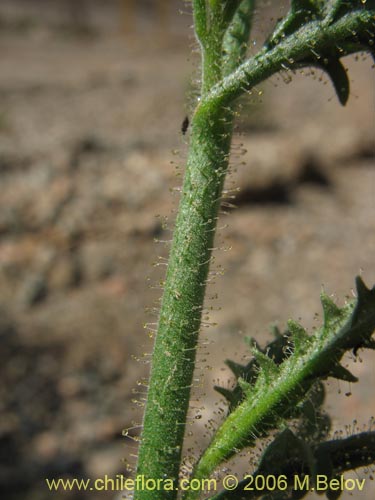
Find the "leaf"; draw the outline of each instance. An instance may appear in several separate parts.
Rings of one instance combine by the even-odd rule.
[[[252,349],[254,347],[255,347],[260,350],[261,349],[260,346],[257,341],[253,337],[249,336],[245,336],[245,338],[244,339],[246,344]]]
[[[272,34],[268,38],[265,44],[266,47],[271,48],[275,46],[282,39],[294,33],[304,25],[316,17],[320,17],[320,2],[316,0],[291,0],[291,9],[287,16],[278,22]]]
[[[346,69],[339,60],[338,56],[329,57],[322,54],[319,58],[315,57],[303,60],[292,66],[294,68],[310,66],[316,67],[327,73],[331,80],[340,103],[344,106],[347,102],[350,92],[350,85]]]
[[[276,339],[271,341],[263,350],[256,341],[256,340],[249,336],[245,337],[245,342],[251,349],[255,348],[259,351],[267,355],[274,363],[279,364],[291,354],[291,350],[286,350],[289,340],[289,333],[287,332],[283,334],[280,333],[279,329],[276,329]],[[245,366],[241,365],[231,360],[226,360],[225,362],[237,378],[241,377],[250,383],[254,384],[259,375],[259,371],[255,357]],[[213,387],[229,401],[229,412],[233,411],[235,407],[237,407],[244,398],[244,394],[239,384],[231,391],[225,388],[222,392],[217,386]]]
[[[264,436],[272,430],[279,427],[281,422],[302,414],[303,403],[315,383],[332,375],[354,382],[355,377],[339,363],[345,351],[367,346],[375,329],[375,286],[370,291],[360,278],[356,278],[358,299],[341,308],[339,313],[336,308],[326,307],[325,314],[325,323],[308,338],[307,347],[303,353],[296,351],[289,356],[285,356],[282,362],[278,365],[266,354],[255,349],[256,362],[259,366],[259,374],[255,381],[239,382],[241,389],[246,393],[240,404],[234,408],[228,417],[221,425],[214,436],[211,443],[202,456],[196,467],[197,474],[213,470],[222,462],[247,445],[249,436]],[[304,329],[298,323],[290,322],[289,327],[291,336],[296,338],[301,345],[306,342]],[[342,315],[340,322],[336,319]],[[330,464],[321,465],[327,468]],[[327,330],[327,324],[332,327]]]
[[[296,475],[309,475],[313,480],[317,473],[327,476],[328,480],[335,478],[343,472],[362,467],[366,467],[375,462],[375,431],[370,431],[357,434],[347,438],[325,441],[318,438],[311,443],[303,439],[287,428],[278,434],[263,452],[258,469],[252,475],[254,484],[257,476],[285,476],[290,487],[281,492],[275,490],[264,495],[264,491],[255,492],[248,489],[249,483],[249,476],[238,484],[237,489],[230,491],[223,491],[209,498],[213,500],[241,500],[252,499],[262,496],[262,500],[296,500],[304,497],[309,493],[308,489],[291,490]],[[338,497],[332,496],[335,492],[328,490],[326,494],[327,498],[333,499]]]
[[[240,387],[245,394],[247,394],[251,393],[252,385],[242,378],[241,377],[238,379],[238,383]]]
[[[367,339],[353,349],[353,353],[356,355],[357,350],[360,348],[365,348],[373,350],[375,350],[375,340],[371,339]]]
[[[320,297],[322,306],[323,307],[324,317],[324,322],[325,326],[329,326],[328,322],[332,320],[341,319],[343,315],[343,314],[342,310],[338,307],[328,295],[323,292]]]
[[[326,437],[331,427],[330,416],[321,409],[325,399],[325,389],[324,385],[321,381],[317,381],[312,387],[309,392],[305,401],[300,406],[299,412],[296,414],[300,421],[298,425],[298,435],[309,442]]]
[[[223,74],[228,75],[237,68],[244,59],[247,52],[255,5],[255,0],[246,0],[234,1],[227,1],[228,13],[224,15],[226,19],[226,31],[223,40]]]
[[[320,381],[317,381],[316,383],[311,389],[308,395],[308,398],[312,403],[316,409],[318,409],[323,405],[325,398],[325,388],[324,384]]]
[[[361,321],[361,316],[365,315],[370,312],[374,310],[375,294],[375,285],[371,290],[367,288],[361,277],[357,275],[356,280],[357,298],[358,296],[357,304],[353,316],[353,323]]]
[[[341,496],[342,492],[343,491],[337,490],[328,489],[326,492],[326,496],[328,500],[336,500]],[[333,476],[335,477],[331,477],[330,479],[338,479],[340,478]]]
[[[337,95],[340,102],[343,106],[346,104],[349,97],[350,90],[350,86],[349,81],[346,70],[340,61],[337,59],[331,58],[333,59],[328,59],[321,66],[329,76],[334,86]]]
[[[282,337],[282,334],[280,330],[277,325],[272,325],[270,329],[271,331],[271,332],[275,338],[276,339],[280,339],[278,338]]]
[[[235,398],[234,395],[233,391],[219,386],[214,386],[214,389],[222,395],[227,399],[229,403],[233,403]]]
[[[241,2],[241,0],[224,0],[223,5],[224,3],[223,10],[223,18],[225,23],[228,24],[231,22]]]
[[[310,13],[319,13],[319,7],[318,2],[317,2],[313,0],[291,0],[291,9],[293,12],[304,11]]]
[[[358,349],[362,347],[366,347],[367,343],[372,344],[371,336],[375,329],[375,285],[370,291],[366,286],[360,277],[356,278],[357,295],[358,297],[354,311],[341,333],[342,343],[342,347],[347,350],[350,349]]]
[[[370,10],[375,8],[375,0],[331,0],[328,4],[326,11],[326,17],[330,25],[337,21],[346,14],[351,11],[355,9],[365,9]]]
[[[262,352],[255,348],[252,351],[256,361],[260,368],[263,373],[265,372],[267,377],[274,375],[278,373],[278,368],[274,361],[268,356]]]
[[[348,370],[341,365],[337,364],[330,370],[328,375],[340,380],[343,380],[349,382],[357,382],[358,378],[356,377]]]
[[[246,371],[246,367],[240,364],[230,360],[226,360],[225,362],[232,372],[236,377],[237,378],[242,377],[245,375]]]
[[[303,355],[306,350],[309,344],[310,339],[305,329],[297,322],[293,320],[288,320],[288,329],[290,332],[291,336],[294,346],[294,351],[296,355]]]
[[[339,308],[328,295],[323,292],[320,298],[323,310],[323,323],[324,335],[328,335],[330,331],[344,319],[345,319],[345,311]]]
[[[277,474],[290,459],[292,459],[300,464],[301,470],[303,469],[303,464],[309,464],[312,457],[303,441],[298,438],[288,427],[279,434],[277,436],[266,449],[261,458],[257,473],[266,475],[271,474]]]

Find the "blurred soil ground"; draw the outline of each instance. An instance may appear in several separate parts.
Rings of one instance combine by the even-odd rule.
[[[114,3],[87,2],[89,16],[75,26],[61,1],[2,1],[0,7],[0,405],[0,482],[8,500],[18,499],[115,498],[115,493],[48,492],[44,477],[96,477],[125,472],[124,458],[131,463],[136,444],[121,435],[123,429],[135,427],[128,434],[137,437],[141,413],[140,402],[142,390],[152,344],[142,325],[156,318],[146,310],[156,306],[160,293],[157,284],[162,278],[168,247],[153,240],[169,240],[185,158],[188,135],[181,136],[181,123],[193,105],[195,81],[190,76],[198,64],[189,27],[191,20],[183,4],[172,5],[167,31],[149,4],[139,5],[133,30],[121,33],[118,9]],[[370,57],[345,59],[352,84],[350,102],[344,109],[339,105],[330,82],[320,72],[291,76],[287,74],[272,78],[244,102],[233,149],[232,165],[227,188],[237,196],[224,202],[220,228],[212,271],[218,275],[208,291],[209,320],[218,324],[203,331],[198,377],[205,378],[196,392],[192,422],[193,439],[201,443],[219,398],[212,389],[213,382],[230,385],[230,376],[223,363],[228,356],[238,361],[247,355],[243,335],[252,335],[262,342],[269,338],[269,326],[276,321],[282,328],[289,317],[300,318],[309,328],[316,324],[321,287],[337,295],[339,303],[351,292],[356,274],[361,273],[369,286],[375,281],[374,75]],[[328,405],[336,429],[349,434],[346,423],[367,429],[375,408],[373,387],[375,378],[374,356],[364,353],[363,362],[347,359],[360,381],[356,386],[331,381]],[[371,499],[375,490],[369,479],[365,493],[355,493],[354,498]]]

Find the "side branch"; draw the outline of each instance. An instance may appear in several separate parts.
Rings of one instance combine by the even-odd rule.
[[[270,50],[264,48],[255,56],[245,61],[238,69],[216,84],[206,97],[206,101],[217,102],[225,106],[229,104],[235,99],[269,77],[283,69],[293,69],[297,66],[306,65],[311,65],[312,54],[321,59],[326,51],[332,51],[332,46],[338,51],[341,57],[355,52],[369,50],[365,41],[374,36],[375,26],[375,11],[361,10],[348,13],[333,24],[328,25],[322,21],[312,21],[287,37]]]
[[[224,64],[223,73],[224,77],[237,69],[240,64],[244,61],[248,47],[248,42],[250,34],[253,17],[255,6],[255,0],[242,0],[237,9],[224,37],[223,44],[223,50],[224,54],[223,61]]]
[[[206,0],[193,0],[194,29],[197,37],[200,43],[204,46],[206,40],[207,32],[207,23]]]
[[[324,321],[320,329],[309,335],[302,326],[292,320],[288,321],[291,355],[278,364],[270,357],[253,346],[252,351],[258,367],[257,377],[254,381],[238,380],[244,392],[244,399],[228,416],[217,430],[210,444],[196,465],[191,477],[201,479],[207,477],[223,462],[245,447],[253,446],[256,437],[267,435],[271,429],[277,428],[282,420],[297,416],[289,411],[300,407],[316,380],[324,380],[329,377],[355,382],[356,378],[340,363],[345,351],[356,351],[361,347],[373,349],[374,343],[372,338],[375,328],[375,285],[370,291],[358,277],[356,281],[358,297],[356,303],[348,303],[342,308],[338,308],[327,295],[321,294]],[[186,499],[196,500],[195,492],[188,492]]]

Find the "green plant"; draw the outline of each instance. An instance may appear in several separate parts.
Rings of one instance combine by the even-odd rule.
[[[349,95],[349,80],[340,58],[356,52],[373,50],[375,27],[375,2],[371,0],[292,0],[289,12],[276,26],[256,56],[247,58],[248,43],[256,0],[192,0],[195,32],[202,54],[202,74],[201,93],[191,120],[189,152],[167,272],[155,344],[136,475],[155,480],[170,480],[174,488],[138,489],[134,494],[134,500],[177,499],[177,487],[181,464],[182,448],[205,291],[223,185],[228,165],[237,98],[280,70],[287,68],[291,71],[307,66],[319,66],[330,76],[341,104],[345,104]],[[299,432],[285,431],[268,447],[259,466],[259,472],[285,474],[288,479],[296,472],[309,473],[314,479],[322,468],[328,477],[333,477],[341,471],[374,461],[375,449],[373,434],[359,435],[355,445],[349,440],[337,442],[325,441],[328,425],[327,420],[319,410],[324,398],[321,380],[330,376],[355,382],[355,377],[339,363],[345,351],[375,347],[371,336],[375,327],[375,288],[369,291],[358,277],[357,282],[358,299],[339,309],[326,295],[321,296],[325,319],[321,328],[309,336],[299,323],[289,322],[287,331],[263,350],[250,342],[254,358],[247,366],[227,362],[239,381],[233,392],[217,388],[228,399],[230,406],[229,414],[215,433],[211,443],[196,463],[191,477],[198,480],[210,477],[217,467],[244,447],[253,446],[256,439],[283,428],[290,419],[299,420]],[[251,498],[241,483],[233,493],[223,492],[212,498]],[[289,483],[287,489],[266,498],[301,498],[307,491],[293,491]],[[184,497],[188,500],[197,499],[202,492],[189,490]],[[281,470],[275,456],[281,455],[285,457]],[[334,499],[336,492],[329,490],[326,495]],[[362,446],[364,441],[369,442],[366,451]],[[286,442],[293,444],[287,453]]]

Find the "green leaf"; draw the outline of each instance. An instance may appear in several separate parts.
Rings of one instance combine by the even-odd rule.
[[[238,379],[238,383],[242,390],[245,394],[250,394],[252,389],[252,385],[242,378],[241,377]]]
[[[311,14],[312,13],[319,13],[320,9],[319,2],[312,0],[291,0],[291,9],[293,12],[304,11]]]
[[[308,347],[310,340],[311,340],[306,331],[299,323],[293,320],[288,320],[288,329],[290,332],[293,344],[294,344],[294,351],[296,355],[303,355]]]
[[[345,311],[339,308],[328,295],[323,292],[320,298],[323,309],[323,321],[324,319],[323,327],[327,335],[345,316]]]
[[[320,10],[320,2],[316,0],[291,0],[291,9],[287,16],[278,22],[273,32],[267,40],[265,44],[266,47],[271,48],[278,44],[282,39],[294,33],[304,25],[315,18],[319,18],[321,13]]]
[[[223,4],[223,18],[227,25],[228,24],[232,21],[232,20],[241,2],[241,0],[224,0]]]
[[[252,352],[256,361],[260,368],[262,372],[266,372],[267,377],[274,375],[278,373],[278,368],[274,361],[267,355],[257,349],[253,349]]]
[[[259,366],[258,379],[245,383],[239,381],[242,390],[246,393],[244,399],[229,415],[216,432],[211,443],[202,456],[196,468],[194,477],[206,477],[223,461],[248,444],[250,436],[266,435],[270,430],[278,427],[285,418],[295,417],[298,411],[302,412],[303,404],[311,388],[319,381],[332,375],[354,382],[355,378],[349,371],[338,364],[346,351],[365,346],[370,340],[375,328],[375,287],[369,291],[361,279],[356,278],[358,299],[354,302],[341,308],[339,313],[335,307],[325,307],[325,324],[306,340],[306,333],[301,326],[293,322],[289,323],[290,335],[305,348],[303,354],[296,349],[289,357],[284,356],[283,360],[278,366],[266,353],[255,350],[256,362]],[[328,469],[329,464],[324,464],[324,460],[321,465]],[[327,332],[327,325],[333,327]],[[336,320],[341,316],[340,322]]]
[[[290,337],[289,332],[281,334],[278,328],[275,329],[276,339],[267,344],[263,350],[256,341],[256,340],[249,336],[245,337],[245,341],[251,350],[255,348],[259,351],[268,356],[272,361],[278,365],[291,354],[291,349],[287,349]],[[241,377],[250,383],[254,384],[259,375],[259,371],[255,357],[245,366],[241,365],[231,360],[226,360],[225,362],[237,378]],[[216,385],[214,388],[228,400],[230,413],[245,398],[241,388],[238,383],[233,390],[224,389],[225,393],[217,388]]]
[[[349,12],[355,9],[364,9],[371,10],[375,8],[375,0],[364,0],[366,1],[358,0],[332,0],[327,3],[326,12],[325,10],[326,17],[330,24],[332,24]]]
[[[247,53],[249,37],[251,31],[253,15],[255,6],[255,0],[241,0],[236,2],[230,2],[229,14],[225,14],[227,21],[227,28],[223,40],[223,75],[228,75],[238,67],[243,61]]]

